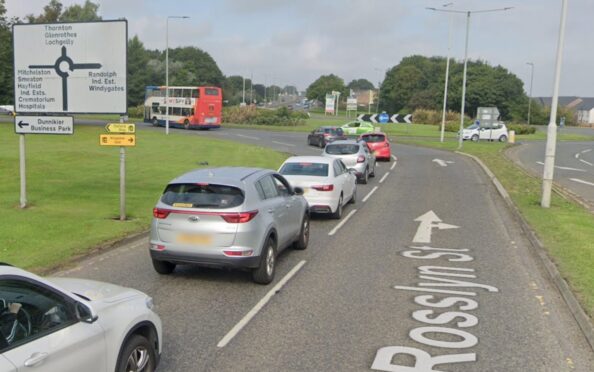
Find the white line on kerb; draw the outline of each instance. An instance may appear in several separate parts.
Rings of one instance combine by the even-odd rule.
[[[580,161],[581,162],[586,164],[590,166],[594,166],[594,164],[585,160],[581,159],[579,159]]]
[[[249,139],[256,140],[260,140],[260,138],[259,137],[255,137],[239,134],[234,134],[237,136]]]
[[[330,236],[332,236],[355,214],[357,210],[355,209],[354,209],[333,229],[327,234]]]
[[[307,262],[303,259],[273,287],[240,321],[221,339],[217,345],[217,347],[221,348],[226,346],[269,301],[303,266]]]
[[[375,186],[362,200],[362,202],[366,202],[371,196],[378,188],[378,186]]]
[[[575,182],[584,184],[592,186],[594,186],[594,183],[593,183],[579,179],[573,178],[571,178],[569,179]]]
[[[383,183],[390,173],[391,172],[387,172],[380,180],[379,182],[380,184]]]
[[[272,143],[273,143],[285,146],[293,147],[295,146],[294,144],[284,143],[285,142],[272,141]]]

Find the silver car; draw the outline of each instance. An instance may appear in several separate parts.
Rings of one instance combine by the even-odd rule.
[[[292,188],[285,178],[274,171],[255,168],[226,167],[222,168],[194,170],[171,181],[154,209],[150,237],[150,252],[155,270],[161,274],[170,274],[177,264],[195,264],[204,266],[252,269],[252,278],[256,283],[269,284],[274,278],[277,253],[290,246],[296,249],[306,249],[309,238],[309,216],[308,207],[301,188]]]
[[[345,166],[349,169],[355,169],[359,182],[365,184],[368,182],[368,178],[375,176],[376,159],[374,154],[370,151],[365,142],[352,140],[339,140],[327,145],[323,151],[322,156],[341,159]]]

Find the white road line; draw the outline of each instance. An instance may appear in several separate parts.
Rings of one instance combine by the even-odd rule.
[[[586,164],[590,166],[594,166],[594,164],[585,160],[581,159],[579,159],[580,161],[581,162]]]
[[[392,154],[391,156],[393,160],[397,160],[397,157],[396,156]]]
[[[296,146],[297,145],[285,143],[284,142],[272,141],[272,143],[275,143],[280,145],[292,147]]]
[[[362,200],[362,202],[366,202],[378,188],[378,186],[375,186]]]
[[[583,169],[582,169],[567,167],[555,166],[555,168],[566,170],[574,171],[585,172],[587,171]],[[544,165],[544,163],[539,161],[540,162],[535,162],[540,165]]]
[[[333,229],[327,234],[330,236],[332,236],[355,214],[357,210],[355,209],[354,209]]]
[[[239,134],[234,134],[237,136],[249,139],[256,140],[260,140],[260,138],[259,137],[255,137]]]
[[[579,159],[580,155],[581,154],[577,153],[574,155],[576,159]]]
[[[591,149],[586,149],[580,152],[583,153],[581,154],[590,152],[593,150]]]
[[[394,160],[394,162],[390,168],[390,170],[393,170],[397,164],[396,160]]]
[[[380,180],[379,182],[380,184],[384,182],[384,181],[388,176],[390,173],[391,172],[387,172]]]
[[[594,183],[593,183],[579,179],[573,178],[571,178],[569,179],[575,182],[585,184],[590,186],[594,186]]]
[[[304,265],[307,261],[302,260],[273,287],[240,321],[221,339],[217,345],[217,347],[221,348],[226,346],[269,301],[274,296]]]

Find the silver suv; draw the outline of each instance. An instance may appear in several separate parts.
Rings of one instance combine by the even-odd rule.
[[[322,156],[341,159],[345,166],[349,169],[355,169],[357,177],[360,183],[366,184],[369,177],[375,177],[376,156],[371,152],[364,141],[346,140],[337,140],[325,146]]]
[[[153,211],[150,238],[150,252],[155,270],[162,275],[171,273],[177,264],[195,264],[203,266],[241,268],[251,269],[253,280],[261,284],[269,284],[274,278],[277,253],[291,245],[296,249],[306,249],[309,238],[309,222],[308,207],[301,188],[292,188],[285,178],[274,171],[255,168],[226,167],[222,168],[196,170],[182,175],[169,183]]]

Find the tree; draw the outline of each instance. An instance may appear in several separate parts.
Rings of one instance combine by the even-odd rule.
[[[76,4],[66,8],[60,17],[60,22],[77,21],[96,21],[101,20],[101,17],[97,15],[99,5],[88,0],[86,0],[83,6]]]
[[[6,18],[6,11],[5,0],[0,0],[0,45],[3,45],[0,49],[0,85],[3,89],[0,89],[0,104],[13,104],[13,86],[14,82],[13,75],[13,56],[12,37],[11,26],[14,20],[10,21]]]
[[[27,15],[26,20],[30,23],[43,23],[58,22],[60,17],[62,13],[63,5],[57,0],[51,0],[50,3],[43,8],[44,13],[36,17],[32,14]]]
[[[150,85],[149,80],[149,70],[146,68],[149,58],[143,44],[139,39],[137,35],[128,41],[128,72],[127,76],[128,92],[128,106],[136,106],[144,102],[144,98],[146,86]]]
[[[355,90],[371,90],[375,89],[373,83],[366,79],[360,78],[362,79],[356,79],[351,81],[347,86],[348,89]]]
[[[307,88],[306,93],[307,98],[311,100],[315,99],[321,102],[325,102],[325,97],[327,93],[331,93],[333,91],[337,91],[341,92],[341,97],[345,97],[348,93],[348,91],[344,84],[344,80],[336,75],[331,74],[329,75],[323,75],[315,81]]]
[[[169,51],[170,67],[171,69],[172,61],[182,63],[182,69],[174,69],[173,74],[173,80],[179,85],[187,85],[194,86],[209,85],[221,87],[225,78],[216,63],[208,53],[198,48],[189,46],[188,47],[176,48]],[[172,77],[172,71],[170,70],[170,81]]]

